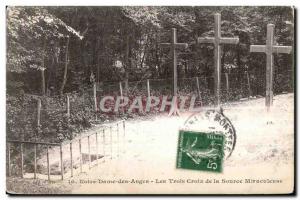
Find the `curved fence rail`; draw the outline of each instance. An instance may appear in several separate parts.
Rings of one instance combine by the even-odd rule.
[[[112,159],[120,156],[121,137],[125,138],[125,119],[111,124],[103,125],[99,130],[86,134],[80,136],[71,140],[65,141],[61,143],[35,142],[31,141],[7,140],[7,162],[8,176],[18,175],[22,178],[35,178],[43,179],[43,174],[38,172],[38,154],[37,152],[38,148],[42,150],[40,155],[42,164],[45,159],[46,161],[46,172],[48,181],[52,180],[52,175],[59,176],[62,181],[66,174],[73,178],[74,170],[79,169],[79,173],[83,172],[83,168],[91,169],[91,167],[100,163],[100,161],[105,162],[106,159]],[[25,149],[25,144],[27,150],[33,149],[34,155],[28,162],[33,163],[33,172],[24,169],[25,164],[24,155],[26,154]],[[15,161],[20,167],[19,173],[12,174],[12,150],[18,152],[19,158],[15,155]],[[59,154],[59,162],[57,166],[60,168],[59,173],[51,171],[56,159],[55,152]],[[55,160],[51,163],[51,159]],[[79,163],[75,162],[79,160]]]

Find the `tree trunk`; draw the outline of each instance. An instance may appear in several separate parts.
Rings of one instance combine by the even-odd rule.
[[[222,48],[221,46],[221,51],[222,55],[221,60],[221,73],[225,70],[224,65],[225,67],[225,54],[226,50],[224,45]]]
[[[70,38],[68,36],[67,41],[66,47],[65,58],[65,65],[64,72],[63,81],[60,89],[60,93],[62,96],[64,89],[67,79],[68,64],[69,60],[68,55],[69,42]]]
[[[42,95],[45,96],[46,94],[46,87],[45,72],[45,59],[46,43],[46,36],[44,39],[43,50],[42,67],[41,71],[42,83]]]
[[[126,61],[125,76],[125,90],[127,96],[128,94],[129,89],[128,86],[129,72],[128,72],[130,67],[130,63],[129,59],[130,61],[129,54],[130,49],[129,44],[129,34],[127,34],[126,39],[126,50],[125,54],[126,58],[124,59],[126,59],[125,63]]]
[[[240,56],[241,49],[239,45],[237,47],[237,57],[238,73],[238,82],[235,84],[238,84],[241,88],[242,86],[242,84],[241,84],[243,80],[242,79],[242,75],[244,70],[243,69],[241,61],[241,54]]]
[[[45,81],[45,69],[41,69],[41,77],[42,81],[41,79],[42,89],[42,96],[45,96],[46,92]]]
[[[44,38],[43,50],[42,61],[41,77],[42,78],[41,82],[42,86],[42,95],[43,97],[46,93],[46,89],[45,76],[45,56],[46,42],[46,38]]]

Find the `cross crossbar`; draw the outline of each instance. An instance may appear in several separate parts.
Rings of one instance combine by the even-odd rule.
[[[176,49],[186,49],[188,46],[188,44],[186,43],[175,43],[174,45]],[[161,44],[163,48],[167,48],[171,46],[172,45],[174,44],[170,43],[161,43]]]
[[[277,54],[282,53],[286,54],[290,54],[292,50],[292,47],[290,46],[272,46],[272,52]],[[266,53],[266,45],[251,45],[250,48],[250,52],[262,52]]]
[[[291,46],[282,46],[274,45],[274,30],[275,26],[272,24],[268,24],[267,27],[267,34],[266,45],[251,45],[250,48],[250,52],[261,52],[266,54],[266,99],[265,104],[267,108],[267,111],[269,111],[271,106],[273,105],[273,59],[273,53],[282,53],[289,54],[293,51]]]
[[[177,38],[176,29],[172,27],[171,43],[161,43],[162,47],[169,47],[170,49],[171,54],[173,62],[173,95],[175,99],[171,110],[170,111],[169,115],[176,114],[174,115],[179,115],[179,111],[176,99],[177,99],[177,53],[176,51],[180,49],[184,49],[188,47],[188,44],[186,43],[177,43]]]
[[[213,43],[214,45],[214,69],[215,67],[214,79],[215,85],[214,83],[215,97],[215,106],[218,107],[220,106],[220,89],[221,69],[221,44],[236,44],[239,42],[239,38],[235,37],[231,38],[227,37],[221,37],[221,15],[217,13],[217,14],[214,15],[215,24],[214,29],[214,37],[201,37],[197,38],[197,42],[200,43]]]

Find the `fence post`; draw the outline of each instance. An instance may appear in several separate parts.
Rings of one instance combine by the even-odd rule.
[[[71,171],[71,177],[73,177],[73,159],[72,146],[72,140],[70,143],[70,158],[71,164],[70,162],[71,167],[70,165]]]
[[[94,107],[96,113],[97,110],[97,95],[96,97],[97,87],[96,82],[95,81],[93,85],[93,89],[94,103]]]
[[[122,82],[119,82],[119,88],[120,92],[121,102],[120,103],[124,102],[123,101],[123,93]],[[124,113],[124,107],[122,107],[122,113]]]
[[[47,146],[46,150],[47,149],[46,153],[47,155],[47,169],[48,181],[50,181],[50,169],[49,156],[49,147],[47,144],[46,148]]]
[[[79,143],[79,147],[80,161],[80,172],[82,172],[82,155],[81,142],[81,137],[80,135]]]
[[[41,111],[41,99],[38,99],[37,104],[37,127],[41,126],[40,125],[40,121]]]
[[[229,94],[229,79],[227,71],[225,74],[226,83],[226,87],[227,95]]]
[[[34,179],[36,179],[37,164],[37,144],[34,144]]]
[[[98,111],[97,106],[97,85],[95,81],[93,85],[93,89],[94,103],[95,117],[96,122],[97,120],[97,109]]]
[[[67,95],[67,114],[68,120],[69,122],[70,112],[70,102],[69,95]]]
[[[112,138],[113,140],[112,133],[112,126],[110,126],[110,140],[111,146],[110,144],[111,149],[110,147],[111,153],[111,158],[112,160],[113,147],[113,143]]]
[[[23,169],[24,165],[24,158],[23,153],[24,155],[23,148],[23,143],[20,143],[20,147],[21,161],[21,178],[23,178],[24,172],[24,167]]]
[[[36,141],[37,137],[39,134],[41,122],[41,112],[42,104],[41,99],[38,99],[37,102],[37,120],[36,124],[37,126],[35,134],[35,139]]]
[[[199,83],[199,79],[197,76],[196,78],[197,90],[199,98],[201,99],[200,87]]]
[[[117,122],[117,157],[119,157],[119,122]]]
[[[103,157],[105,163],[105,130],[104,129],[102,130],[103,136]]]
[[[7,143],[8,153],[8,176],[11,176],[11,150],[10,143]]]
[[[62,143],[60,146],[60,157],[61,171],[61,180],[65,179],[64,178],[64,173],[63,158],[63,154]]]
[[[37,102],[37,128],[35,134],[35,140],[37,140],[37,137],[39,134],[41,122],[40,116],[41,118],[41,99],[38,99]]]
[[[91,167],[91,160],[90,147],[90,136],[86,137],[88,138],[88,151],[89,165],[89,170]]]
[[[123,93],[122,82],[119,82],[120,96],[123,97]]]
[[[45,68],[40,70],[41,71],[42,83],[42,96],[45,96],[46,92],[45,81]],[[44,57],[45,55],[43,51],[43,59],[42,64],[44,67]]]
[[[247,84],[248,88],[247,86],[248,90],[248,95],[250,99],[251,93],[251,88],[250,83],[249,74],[247,70],[246,72]]]
[[[150,82],[148,78],[147,81],[147,90],[148,94],[148,98],[149,100],[151,95],[150,90]]]
[[[96,163],[98,167],[98,134],[97,131],[95,137],[96,135]]]

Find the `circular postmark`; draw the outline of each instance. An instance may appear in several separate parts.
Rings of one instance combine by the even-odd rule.
[[[235,147],[236,141],[236,132],[234,127],[228,118],[221,112],[219,112],[215,110],[205,110],[207,111],[203,112],[196,113],[192,115],[185,121],[184,125],[181,129],[185,130],[194,131],[200,131],[206,133],[222,134],[223,135],[225,140],[224,143],[224,157],[225,159],[229,157],[232,153]]]

